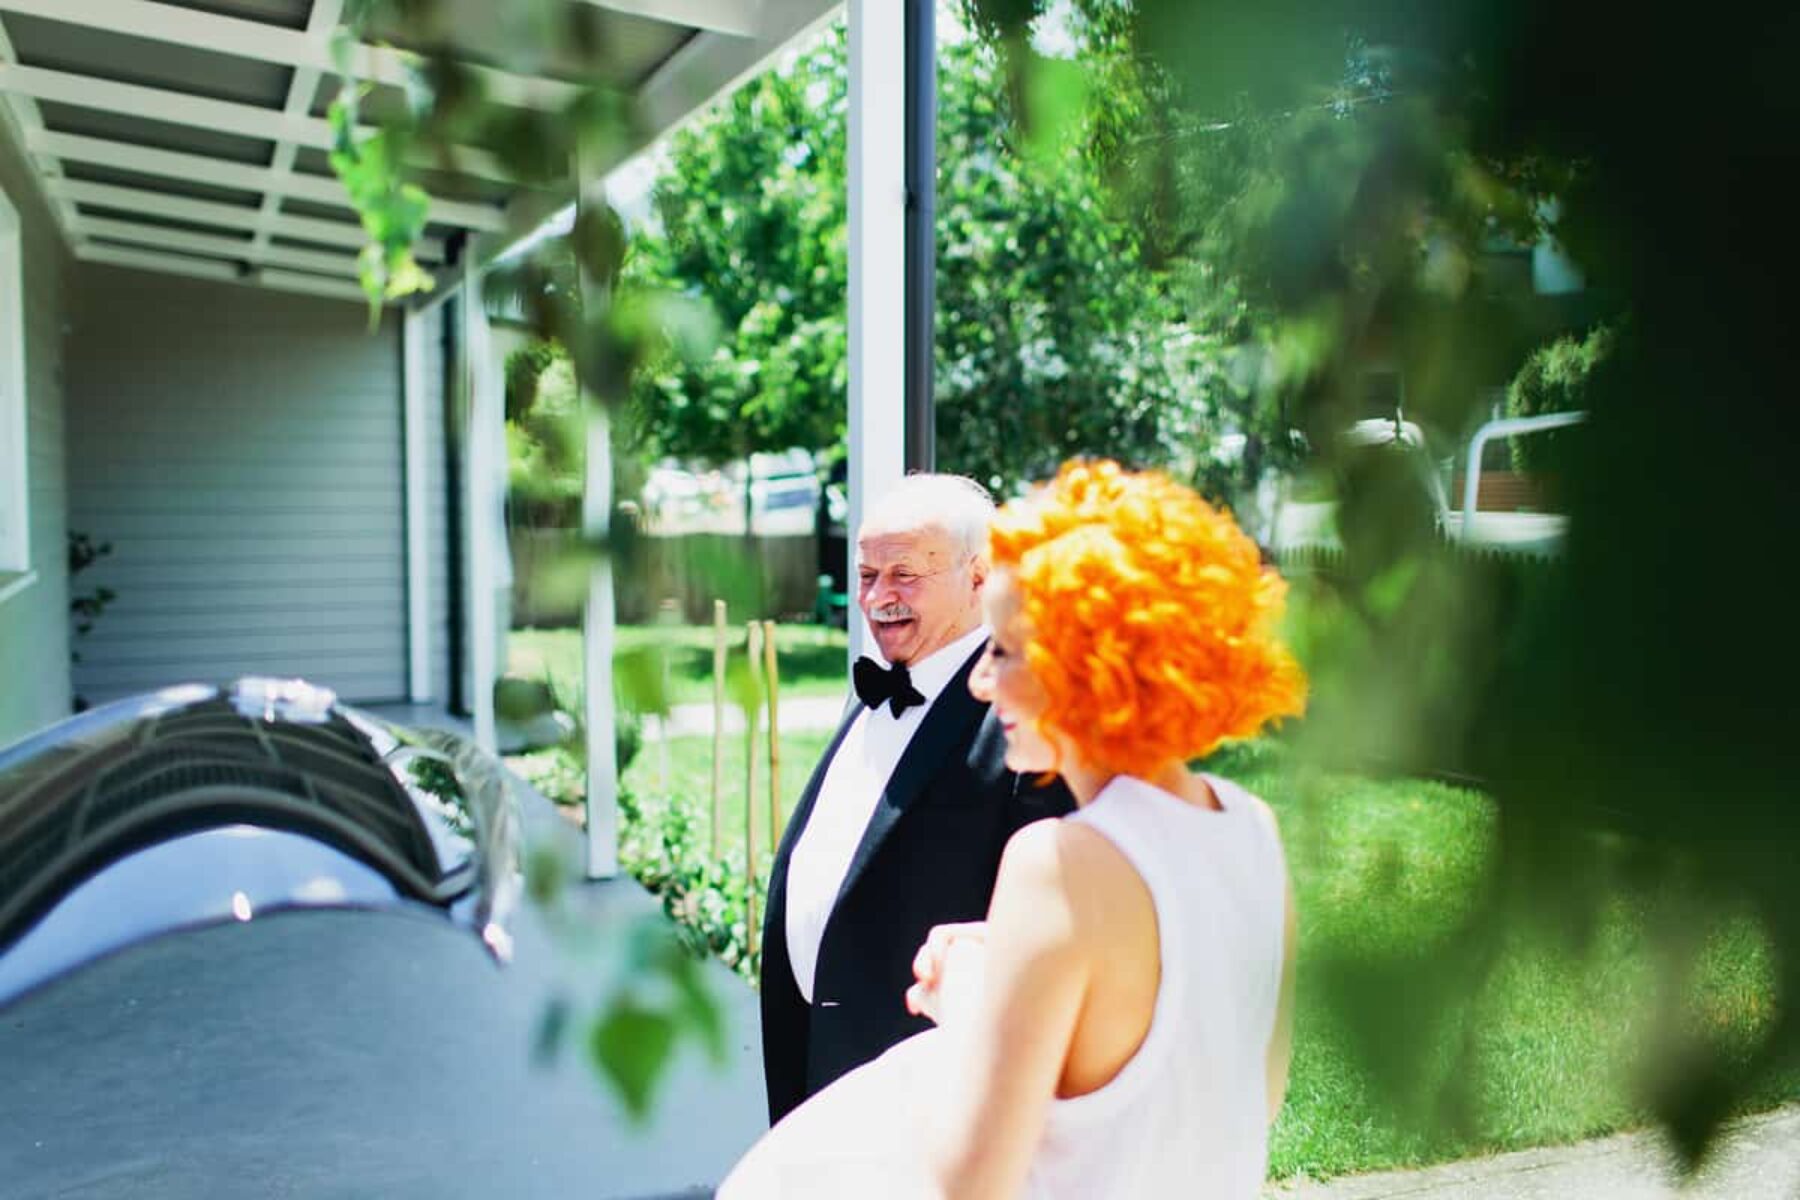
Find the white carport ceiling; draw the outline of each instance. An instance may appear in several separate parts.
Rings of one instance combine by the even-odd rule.
[[[64,236],[79,259],[353,297],[360,227],[325,159],[332,135],[324,115],[337,86],[331,43],[345,0],[0,0],[0,112],[31,159]],[[639,94],[650,139],[674,127],[713,97],[759,69],[778,49],[835,12],[842,0],[563,0],[602,12],[617,84]],[[500,182],[505,174],[481,153],[459,154],[455,173],[433,168],[420,174],[433,199],[421,259],[441,263],[453,236],[483,237],[477,256],[497,251],[522,223],[566,196],[526,195]],[[475,61],[493,96],[508,104],[554,107],[573,93],[572,65],[550,57],[533,73],[511,73]],[[375,30],[386,46],[364,46],[354,54],[354,68],[376,87],[363,106],[366,114],[400,102],[410,51],[406,29]],[[508,0],[454,0],[461,45],[479,47]]]

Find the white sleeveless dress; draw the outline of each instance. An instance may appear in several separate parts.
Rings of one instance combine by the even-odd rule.
[[[1022,1194],[1027,1200],[1149,1200],[1174,1196],[1208,1200],[1253,1200],[1267,1173],[1266,1056],[1274,1029],[1284,948],[1286,870],[1279,839],[1268,811],[1245,790],[1226,780],[1206,775],[1223,811],[1204,810],[1135,778],[1120,776],[1070,818],[1102,833],[1122,851],[1146,884],[1157,914],[1161,975],[1149,1030],[1140,1048],[1112,1080],[1091,1094],[1053,1101]],[[839,1196],[908,1198],[930,1195],[916,1154],[932,1095],[939,1095],[958,1067],[955,1021],[910,1039],[826,1089],[788,1117],[741,1162],[719,1193],[721,1200]]]

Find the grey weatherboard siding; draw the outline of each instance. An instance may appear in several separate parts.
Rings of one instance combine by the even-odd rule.
[[[22,248],[31,560],[38,580],[0,604],[0,747],[68,714],[70,701],[68,593],[65,529],[65,409],[63,324],[74,265],[4,122],[0,122],[0,184],[18,213]]]
[[[69,343],[69,522],[115,548],[91,574],[119,595],[80,647],[76,692],[94,702],[178,682],[223,680],[245,673],[303,676],[355,701],[405,699],[407,650],[401,361],[398,314],[389,312],[371,333],[365,308],[353,302],[83,264],[75,331]]]

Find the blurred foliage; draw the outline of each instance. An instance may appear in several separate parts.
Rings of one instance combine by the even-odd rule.
[[[516,497],[529,515],[563,527],[578,504],[583,396],[591,418],[620,410],[632,375],[647,358],[675,351],[698,353],[707,333],[679,298],[627,286],[620,279],[626,236],[619,216],[582,184],[581,163],[617,161],[638,139],[627,87],[635,77],[618,55],[627,18],[590,5],[521,0],[500,6],[463,0],[350,0],[337,44],[342,83],[329,113],[336,138],[331,161],[370,239],[360,263],[373,319],[383,304],[431,287],[411,252],[430,219],[426,182],[453,183],[474,163],[516,188],[498,244],[457,242],[456,253],[481,260],[527,233],[557,205],[576,199],[573,227],[566,236],[540,239],[502,264],[484,264],[479,303],[517,310],[533,343],[509,372],[509,444],[523,464]],[[721,1056],[720,1011],[704,987],[697,963],[659,920],[634,927],[610,946],[627,957],[613,977],[628,981],[583,1023],[573,1002],[561,998],[545,1011],[536,1053],[551,1057],[567,1035],[583,1028],[587,1055],[633,1115],[643,1116],[670,1057],[685,1038],[697,1039]],[[406,42],[412,70],[402,105],[383,105],[372,137],[358,129],[359,108],[371,89],[354,79],[354,44],[390,41]],[[593,934],[568,908],[567,881],[578,877],[562,855],[541,846],[528,865],[528,889],[563,942],[578,946]],[[629,555],[634,526],[618,509],[590,545],[571,538],[553,573],[585,584],[595,554]],[[550,78],[562,84],[557,98],[504,102],[493,94],[491,69]],[[615,443],[628,432],[615,426],[607,432]]]
[[[101,584],[83,592],[75,590],[74,581],[78,575],[113,553],[111,542],[96,542],[88,533],[71,530],[67,532],[67,577],[70,582],[69,607],[72,625],[70,659],[73,664],[82,661],[76,642],[91,632],[94,624],[117,597],[117,592]],[[72,712],[81,713],[91,706],[85,697],[77,694],[72,697]]]
[[[1296,628],[1315,678],[1315,704],[1301,741],[1315,759],[1478,776],[1499,804],[1494,853],[1477,906],[1441,942],[1317,969],[1395,1090],[1447,1118],[1464,1116],[1459,1091],[1414,1072],[1422,1047],[1460,1026],[1511,931],[1531,927],[1580,947],[1621,897],[1642,900],[1666,983],[1642,1050],[1646,1097],[1688,1162],[1696,1162],[1732,1105],[1800,1057],[1800,898],[1791,864],[1798,816],[1790,803],[1796,649],[1766,617],[1781,589],[1766,572],[1770,531],[1792,524],[1800,485],[1779,456],[1797,442],[1783,323],[1795,264],[1778,187],[1797,148],[1788,130],[1797,102],[1778,80],[1795,17],[1749,6],[1667,15],[1597,3],[1234,2],[1075,0],[1079,18],[1123,41],[1153,103],[1123,104],[1103,135],[1117,203],[1147,223],[1151,250],[1231,277],[1267,334],[1270,356],[1254,379],[1259,402],[1284,408],[1328,463],[1363,403],[1371,367],[1401,373],[1407,417],[1459,438],[1538,344],[1602,320],[1630,328],[1585,376],[1589,422],[1559,456],[1568,535],[1553,564],[1509,577],[1478,556],[1450,554],[1427,528],[1399,519],[1329,576],[1315,576]],[[1680,987],[1719,913],[1747,911],[1772,945],[1776,1017],[1731,1056],[1692,1034]],[[1009,54],[1009,95],[1024,95],[1048,68],[1031,47],[1036,0],[971,0]],[[1518,272],[1519,250],[1551,234],[1588,283],[1579,301],[1534,295]],[[1341,474],[1339,500],[1378,517],[1387,503],[1379,475]]]
[[[510,422],[520,421],[528,416],[537,404],[544,375],[565,356],[554,343],[533,339],[509,353],[504,364],[504,417]]]
[[[118,596],[112,588],[96,585],[92,590],[80,592],[70,591],[69,606],[73,627],[73,639],[83,637],[92,631],[93,625]],[[86,532],[70,530],[67,534],[67,576],[71,580],[113,553],[113,545],[109,542],[97,542]],[[71,649],[71,661],[80,662],[79,652]]]
[[[683,939],[678,927],[661,917],[631,919],[623,924],[574,901],[569,885],[580,873],[569,855],[547,842],[537,844],[527,861],[526,892],[539,907],[560,950],[574,958],[611,960],[593,974],[617,981],[609,993],[584,1003],[565,993],[554,995],[541,1014],[532,1052],[534,1061],[547,1065],[573,1044],[611,1087],[629,1117],[642,1122],[649,1114],[659,1082],[683,1044],[694,1043],[717,1065],[723,1065],[727,1052],[723,1011],[706,983],[704,962]]]
[[[1582,411],[1588,407],[1587,387],[1591,375],[1612,349],[1617,336],[1611,327],[1602,325],[1581,336],[1564,336],[1532,352],[1506,389],[1506,415],[1513,418]],[[1566,434],[1558,430],[1532,436],[1510,439],[1511,456],[1515,469],[1522,472],[1552,470]]]
[[[508,461],[508,519],[511,527],[573,529],[579,526],[585,482],[586,419],[569,359],[548,343],[534,342],[513,352],[506,361],[506,426]]]
[[[381,303],[431,289],[434,281],[417,262],[412,250],[427,224],[429,197],[422,187],[407,180],[401,160],[409,141],[405,128],[385,129],[371,136],[358,136],[360,101],[366,89],[346,86],[332,102],[327,115],[334,139],[328,159],[357,211],[368,240],[358,257],[358,278],[370,301],[371,326],[378,323]]]

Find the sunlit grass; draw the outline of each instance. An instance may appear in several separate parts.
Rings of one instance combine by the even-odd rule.
[[[710,812],[713,746],[710,736],[673,738],[666,747],[651,735],[622,777],[622,786],[640,801],[647,819],[653,819],[664,797],[672,795],[690,798],[698,811]],[[782,734],[780,773],[783,821],[791,815],[813,770],[832,738],[830,732],[800,732]],[[728,850],[741,846],[745,822],[746,739],[742,732],[724,736],[721,806],[723,814],[723,843]],[[768,853],[769,766],[767,760],[767,729],[760,731],[755,754],[758,856]]]
[[[1301,918],[1300,1000],[1289,1098],[1271,1139],[1271,1176],[1325,1177],[1579,1140],[1646,1123],[1642,1084],[1667,1048],[1651,1023],[1660,980],[1644,914],[1622,900],[1603,912],[1586,942],[1546,930],[1516,931],[1503,937],[1491,972],[1438,1012],[1419,1012],[1416,1042],[1398,1052],[1413,1059],[1410,1088],[1383,1088],[1394,1061],[1370,1060],[1358,1013],[1307,970],[1323,962],[1420,952],[1441,943],[1469,914],[1485,877],[1497,815],[1491,800],[1477,792],[1412,779],[1374,780],[1339,774],[1309,774],[1275,751],[1229,753],[1220,769],[1268,800],[1280,816]],[[1713,928],[1697,973],[1683,992],[1698,1035],[1744,1047],[1772,1021],[1773,967],[1766,942],[1751,922],[1733,918]],[[1800,1096],[1800,1076],[1764,1087],[1752,1108]],[[1458,1049],[1466,1051],[1466,1105],[1447,1084]],[[1401,1010],[1423,1002],[1401,982],[1393,995],[1375,1000]]]
[[[847,635],[841,630],[826,626],[787,624],[777,626],[777,652],[782,696],[842,695],[847,687]],[[712,698],[714,633],[709,626],[620,626],[615,632],[615,646],[620,657],[655,646],[668,648],[669,698],[672,703],[708,703]],[[566,704],[581,693],[582,641],[579,629],[516,629],[508,633],[508,674],[531,679],[548,679]],[[741,625],[728,629],[729,654],[741,661],[746,632]]]

